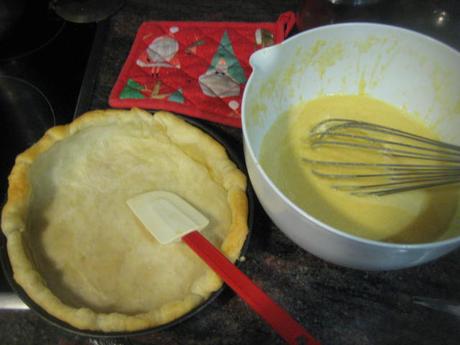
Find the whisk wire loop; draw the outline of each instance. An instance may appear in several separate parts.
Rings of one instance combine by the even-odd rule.
[[[358,150],[396,159],[396,162],[374,163],[355,161],[339,161],[303,159],[313,166],[312,171],[317,177],[336,180],[350,180],[350,184],[332,185],[336,189],[350,192],[357,195],[385,195],[424,188],[428,188],[460,182],[460,146],[455,145],[424,137],[397,129],[363,121],[335,118],[319,122],[310,132],[309,140],[312,149],[327,147],[337,149]],[[328,172],[320,171],[325,167],[334,168],[340,171]],[[404,158],[404,162],[399,161]]]

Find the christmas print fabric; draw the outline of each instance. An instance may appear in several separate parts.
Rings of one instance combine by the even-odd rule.
[[[295,16],[292,12],[282,13],[276,23],[186,22],[144,22],[139,29],[127,60],[110,95],[109,104],[113,107],[127,108],[134,107],[165,110],[241,128],[241,98],[245,84],[251,72],[249,57],[256,50],[281,42],[292,28],[295,22]]]

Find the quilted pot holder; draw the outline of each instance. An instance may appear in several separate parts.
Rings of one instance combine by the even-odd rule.
[[[146,109],[161,109],[241,128],[241,98],[245,84],[251,72],[249,57],[254,51],[283,41],[295,24],[295,15],[291,11],[281,14],[276,23],[207,22],[174,22],[168,21],[143,23],[137,32],[133,46],[109,97],[109,104],[113,107],[125,108],[138,107]]]

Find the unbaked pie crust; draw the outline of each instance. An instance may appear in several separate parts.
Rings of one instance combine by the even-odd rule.
[[[39,142],[18,156],[9,178],[8,200],[2,212],[2,229],[7,238],[7,249],[16,281],[26,292],[31,299],[52,315],[79,329],[108,332],[135,331],[162,325],[180,317],[202,303],[222,285],[222,281],[182,242],[160,245],[139,222],[128,208],[126,200],[135,195],[153,190],[164,190],[178,194],[210,218],[210,224],[202,233],[211,241],[233,262],[238,258],[247,234],[247,204],[245,176],[228,157],[224,148],[207,134],[170,113],[158,111],[154,116],[140,109],[118,110],[92,111],[74,120],[71,124],[50,129]]]

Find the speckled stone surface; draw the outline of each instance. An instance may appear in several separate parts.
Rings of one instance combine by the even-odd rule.
[[[338,345],[406,345],[460,345],[460,319],[444,312],[427,308],[413,303],[412,298],[418,296],[449,299],[460,302],[460,249],[437,261],[418,267],[390,272],[365,272],[339,267],[325,262],[298,248],[273,225],[256,200],[252,235],[245,261],[240,268],[272,297],[282,305],[323,344]],[[50,325],[30,311],[0,312],[0,344],[114,345],[119,344],[189,345],[234,344],[283,344],[280,338],[239,299],[228,288],[215,301],[193,317],[174,327],[160,332],[142,336],[114,339],[99,339],[73,335]],[[144,20],[197,20],[274,21],[282,11],[300,9],[300,2],[291,0],[243,1],[182,0],[178,1],[128,1],[124,8],[110,20],[107,38],[101,47],[102,51],[92,99],[88,101],[88,109],[107,108],[108,95],[126,58],[138,27]],[[380,6],[361,9],[329,9],[328,16],[322,22],[355,20],[376,21],[401,25],[432,35],[460,49],[460,3],[456,1],[406,1],[388,1]],[[223,137],[242,158],[241,129],[201,122]],[[445,24],[440,26],[433,20],[442,10],[447,13]],[[311,18],[316,18],[313,10]]]

